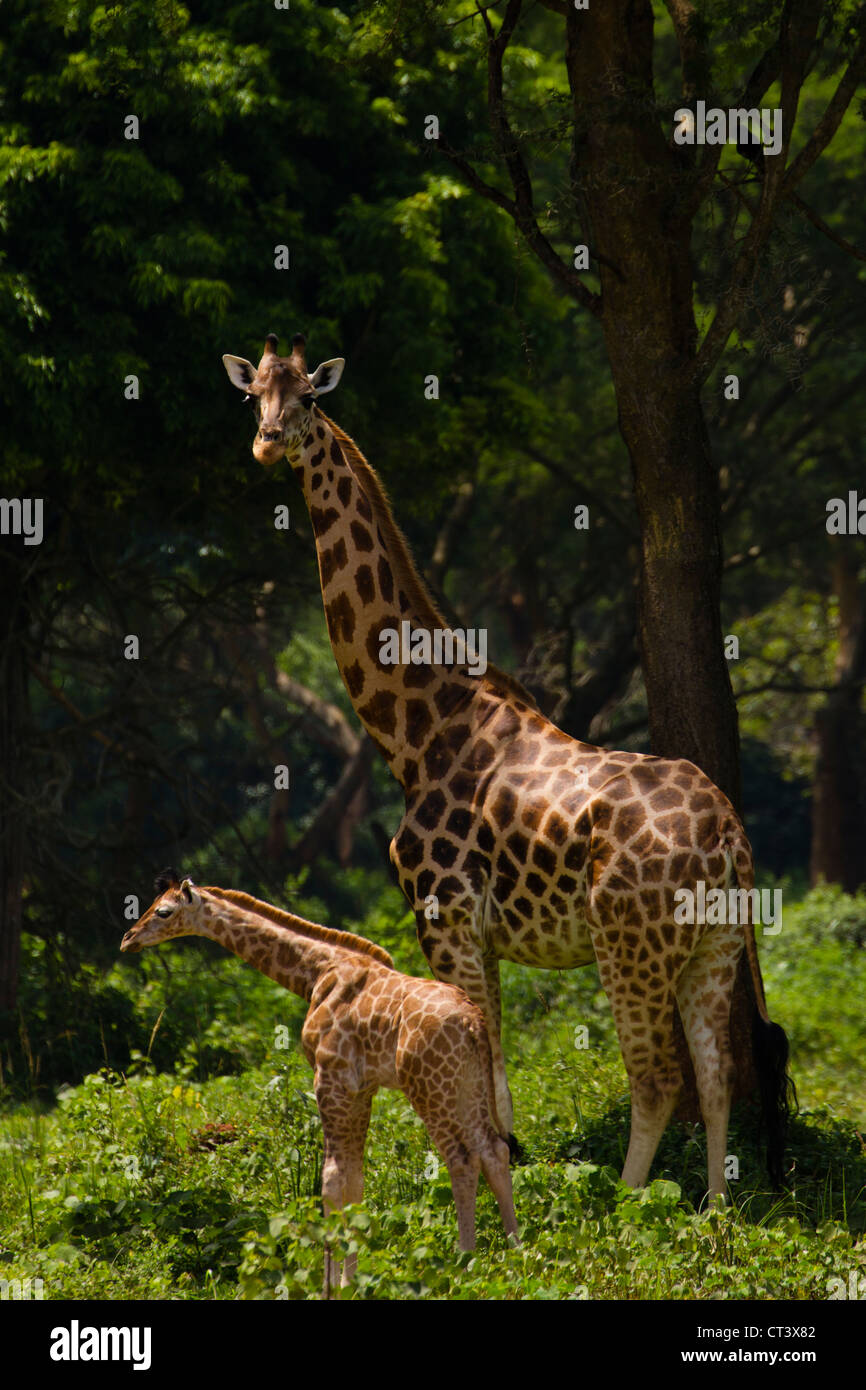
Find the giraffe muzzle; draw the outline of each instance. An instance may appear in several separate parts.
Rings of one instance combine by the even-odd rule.
[[[285,438],[281,431],[274,432],[268,431],[259,434],[253,445],[253,456],[262,465],[268,467],[273,466],[281,460],[286,450]]]

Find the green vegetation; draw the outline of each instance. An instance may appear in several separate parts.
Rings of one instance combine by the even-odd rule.
[[[348,367],[329,408],[379,470],[420,566],[455,625],[487,627],[491,660],[518,674],[565,732],[603,744],[648,751],[647,704],[634,638],[640,535],[630,457],[617,429],[618,402],[599,323],[568,300],[524,245],[506,212],[478,196],[422,131],[429,111],[494,186],[509,187],[488,137],[485,29],[471,6],[293,2],[290,16],[252,1],[199,3],[8,0],[0,9],[0,304],[0,398],[5,416],[0,495],[45,498],[45,539],[39,547],[0,535],[0,574],[13,627],[0,629],[0,674],[10,749],[0,748],[11,842],[0,906],[0,944],[24,929],[65,952],[57,970],[110,961],[124,900],[171,860],[273,898],[351,753],[299,704],[299,685],[350,714],[328,644],[303,500],[287,465],[267,473],[251,460],[252,418],[220,366],[222,352],[257,356],[266,332],[306,331],[311,361],[344,354]],[[847,820],[863,845],[863,675],[846,665],[866,598],[861,545],[825,534],[826,501],[855,487],[864,427],[864,266],[792,210],[782,220],[723,368],[740,374],[742,399],[726,403],[715,379],[703,399],[719,480],[725,574],[721,631],[740,640],[730,667],[740,712],[745,818],[760,863],[777,875],[807,871],[812,833],[810,796],[821,760],[815,724],[837,684],[856,708],[830,711],[846,740]],[[541,228],[568,264],[581,221],[566,189],[570,139],[560,18],[528,4],[506,72],[515,128],[531,160]],[[755,172],[732,150],[695,231],[696,315],[703,326],[742,236],[733,213],[756,199]],[[837,137],[810,171],[807,199],[844,242],[859,240],[863,124],[852,106]],[[701,7],[720,95],[751,69],[782,6],[752,3],[752,21],[709,2]],[[400,796],[380,761],[364,782],[365,812],[352,826],[351,865],[382,869],[371,821],[394,833]],[[803,140],[835,85],[844,8],[827,12],[828,42],[803,94]],[[681,76],[670,15],[656,3],[659,121],[677,103]],[[291,797],[273,834],[274,764],[292,767]],[[16,1046],[14,950],[0,966],[13,1018],[0,1021]],[[316,890],[338,912],[341,889],[315,864]],[[274,270],[274,245],[290,245],[291,271]],[[122,659],[124,634],[140,636],[140,660]],[[274,530],[276,505],[290,506],[292,530]],[[575,505],[590,506],[590,530],[574,531]],[[439,400],[424,401],[427,374],[439,376]],[[140,139],[126,139],[127,114],[139,115]],[[126,377],[139,377],[139,399],[126,397]]]
[[[789,903],[820,877],[854,890],[863,882],[866,826],[866,561],[862,535],[828,536],[826,502],[860,486],[866,415],[866,268],[862,260],[863,68],[836,135],[767,227],[746,293],[726,294],[765,184],[760,165],[727,148],[684,240],[678,215],[656,224],[654,273],[633,273],[634,242],[591,204],[609,173],[623,167],[623,188],[603,201],[617,214],[640,189],[619,159],[625,136],[658,125],[659,169],[684,82],[727,106],[743,89],[791,8],[781,0],[700,0],[685,74],[672,5],[654,0],[653,93],[574,118],[558,7],[526,3],[503,60],[505,108],[532,180],[534,217],[570,281],[576,243],[593,243],[577,301],[540,262],[506,209],[512,182],[487,111],[489,34],[514,7],[463,0],[292,0],[290,13],[253,0],[6,0],[0,7],[0,496],[44,499],[43,543],[0,536],[0,1275],[44,1279],[46,1297],[315,1297],[321,1276],[320,1130],[298,1041],[303,1005],[208,944],[187,942],[127,962],[116,957],[132,898],[145,907],[153,874],[170,861],[203,882],[239,887],[383,942],[407,971],[425,973],[404,899],[388,884],[386,859],[403,800],[382,759],[370,760],[336,819],[319,818],[362,745],[328,642],[304,500],[287,464],[266,473],[251,458],[252,417],[219,365],[223,351],[256,358],[266,333],[307,333],[311,363],[340,354],[348,363],[330,411],[377,467],[421,569],[450,623],[489,630],[489,658],[518,675],[567,734],[607,746],[649,751],[650,722],[705,675],[700,653],[672,628],[658,645],[675,658],[667,690],[645,691],[637,599],[651,531],[636,503],[635,477],[661,478],[636,427],[670,411],[655,352],[683,389],[681,348],[735,297],[740,313],[684,429],[669,430],[678,486],[661,486],[656,519],[665,522],[708,445],[720,543],[704,546],[703,568],[724,557],[721,622],[740,722],[744,818],[761,874],[784,880]],[[866,900],[828,886],[787,911],[782,935],[759,939],[773,1013],[789,1032],[803,1111],[791,1132],[791,1194],[770,1197],[753,1115],[736,1115],[729,1143],[741,1166],[728,1216],[702,1214],[703,1134],[670,1126],[643,1197],[616,1188],[629,1124],[626,1079],[595,970],[559,975],[503,970],[505,1043],[527,1164],[514,1173],[524,1249],[507,1250],[489,1194],[481,1192],[478,1255],[458,1258],[449,1183],[428,1164],[428,1138],[400,1096],[380,1095],[367,1150],[368,1202],[330,1224],[330,1239],[362,1247],[356,1295],[367,1297],[826,1297],[827,1279],[863,1267],[866,1097],[862,1017]],[[798,105],[794,159],[821,120],[866,21],[856,3],[826,5]],[[680,329],[669,352],[639,306],[676,266],[690,273],[673,296]],[[604,325],[579,302],[585,288],[637,316]],[[728,694],[698,699],[702,726],[714,732]],[[640,411],[622,406],[628,376],[647,381]],[[717,607],[711,588],[682,610],[688,621]],[[629,343],[631,363],[613,372],[611,348]],[[610,55],[572,44],[602,74]],[[770,62],[759,100],[779,100]],[[123,659],[126,634],[139,636],[139,660]],[[275,789],[275,767],[291,768],[291,790]],[[441,141],[424,139],[430,112],[441,121]],[[289,506],[291,529],[274,528],[276,506]],[[574,529],[575,506],[589,507],[589,529]],[[286,245],[291,269],[275,269],[275,247]]]
[[[741,1165],[728,1214],[699,1211],[706,1166],[702,1131],[673,1124],[663,1139],[650,1188],[635,1194],[617,1183],[628,1127],[627,1086],[608,1008],[593,969],[550,975],[510,966],[504,973],[505,1040],[526,1165],[514,1170],[515,1198],[524,1244],[517,1251],[507,1248],[491,1194],[480,1186],[477,1253],[460,1255],[448,1174],[432,1162],[427,1132],[399,1093],[379,1092],[367,1147],[365,1203],[325,1222],[320,1207],[321,1135],[308,1065],[297,1047],[305,1005],[240,962],[201,942],[176,943],[116,964],[87,996],[92,1011],[67,1024],[70,1067],[76,1044],[95,1061],[101,1031],[112,1059],[125,1046],[129,1061],[69,1077],[52,1098],[37,1085],[41,1054],[33,1053],[30,1075],[7,1076],[5,1113],[0,1124],[0,1266],[4,1278],[42,1278],[45,1298],[318,1298],[325,1234],[338,1252],[359,1249],[358,1284],[344,1296],[378,1299],[691,1298],[826,1299],[829,1279],[866,1273],[866,1148],[860,1135],[866,1119],[860,1004],[866,990],[866,900],[822,888],[785,912],[783,932],[760,942],[772,1012],[789,1030],[801,1108],[789,1140],[790,1192],[779,1199],[768,1193],[754,1114],[748,1106],[735,1115],[729,1146]],[[402,967],[422,974],[423,963],[398,893],[388,890],[378,911],[354,925],[395,952]],[[47,1021],[49,990],[43,950],[28,961],[27,977],[43,986]],[[588,1027],[589,1047],[575,1047],[577,1024]]]

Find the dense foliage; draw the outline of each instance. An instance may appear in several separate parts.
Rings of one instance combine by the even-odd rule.
[[[202,882],[242,888],[382,942],[415,974],[426,969],[385,859],[401,800],[381,761],[364,766],[336,820],[321,819],[329,794],[362,747],[328,644],[305,505],[286,465],[267,475],[251,458],[252,418],[220,367],[224,351],[257,360],[266,332],[306,332],[310,364],[341,354],[348,366],[328,409],[380,471],[420,566],[444,611],[461,627],[487,626],[491,659],[517,673],[567,732],[609,746],[649,749],[647,701],[637,650],[636,598],[642,539],[618,401],[600,323],[550,277],[504,208],[481,195],[459,160],[499,190],[508,187],[486,112],[488,35],[474,2],[270,5],[214,0],[8,0],[0,9],[0,494],[44,498],[43,543],[0,535],[0,879],[17,886],[24,930],[17,1000],[0,1025],[0,1264],[8,1277],[43,1277],[50,1297],[306,1297],[319,1291],[321,1138],[303,1058],[273,1049],[277,1021],[298,1037],[303,1006],[249,969],[195,945],[117,963],[119,939],[163,864],[173,861]],[[489,1196],[481,1201],[481,1253],[459,1260],[447,1180],[428,1171],[427,1137],[399,1097],[381,1097],[368,1149],[368,1205],[331,1223],[331,1238],[360,1245],[359,1297],[825,1297],[827,1277],[863,1267],[863,955],[864,899],[824,885],[788,911],[816,868],[852,890],[865,881],[866,852],[827,872],[828,809],[846,785],[855,843],[866,844],[866,575],[862,536],[828,537],[825,503],[861,485],[865,369],[861,175],[866,138],[859,101],[849,103],[835,139],[779,214],[737,324],[700,397],[718,480],[723,554],[721,630],[739,643],[729,665],[740,717],[744,816],[766,882],[785,876],[785,930],[759,942],[774,1014],[789,1032],[804,1112],[794,1129],[792,1194],[776,1204],[765,1191],[752,1118],[741,1116],[733,1140],[744,1170],[732,1216],[701,1215],[702,1135],[670,1130],[642,1197],[616,1187],[627,1114],[625,1077],[595,970],[548,977],[507,969],[504,1035],[527,1164],[514,1178],[525,1249],[506,1251]],[[569,171],[573,133],[557,5],[527,5],[503,66],[512,126],[532,166],[538,225],[566,263],[579,239]],[[704,332],[761,195],[761,167],[731,147],[692,228],[695,320]],[[712,0],[697,6],[720,103],[738,92],[788,7]],[[857,43],[862,13],[847,2],[828,6],[800,99],[796,149],[812,134]],[[654,3],[657,119],[680,101],[679,47],[671,10]],[[424,135],[432,111],[459,161]],[[589,1053],[573,1048],[575,1021],[592,1023]],[[290,768],[289,792],[275,793],[274,768]]]
[[[289,855],[342,767],[342,757],[274,684],[278,668],[350,714],[326,644],[303,502],[288,475],[264,476],[248,455],[252,421],[220,371],[221,351],[256,356],[266,330],[307,331],[312,361],[341,352],[349,363],[332,411],[381,470],[419,559],[447,610],[467,626],[488,625],[491,654],[521,674],[568,732],[622,746],[647,747],[646,712],[634,642],[638,534],[629,470],[597,324],[559,294],[499,210],[476,196],[422,136],[433,92],[441,124],[481,130],[484,117],[477,25],[427,19],[404,33],[385,7],[326,9],[301,1],[287,14],[252,5],[4,5],[0,59],[4,255],[0,390],[8,420],[2,463],[4,493],[45,496],[45,541],[32,549],[3,537],[4,580],[19,616],[6,645],[23,662],[27,693],[17,732],[29,795],[10,789],[23,830],[26,928],[109,954],[126,894],[146,896],[152,872],[171,858],[272,896],[282,891]],[[740,640],[731,673],[740,698],[747,794],[744,812],[773,871],[805,871],[816,714],[835,680],[841,597],[823,524],[825,500],[851,483],[851,441],[862,436],[862,351],[852,328],[862,314],[862,268],[804,218],[781,225],[761,283],[780,300],[752,306],[724,367],[740,373],[742,399],[727,403],[713,386],[706,405],[720,470],[727,570],[722,629]],[[509,74],[520,110],[545,109],[555,128],[562,86],[553,16],[535,12]],[[836,142],[813,170],[814,194],[839,236],[854,236],[863,130],[853,107]],[[381,836],[394,827],[394,789],[377,766],[356,841],[355,863],[381,867]],[[276,762],[294,768],[282,844],[265,843]],[[748,65],[741,28],[720,12],[714,21],[720,73]],[[553,155],[541,169],[539,196],[561,245]],[[695,238],[699,265],[720,264],[711,207]],[[673,52],[666,13],[657,13],[659,84],[670,83]],[[804,108],[819,111],[833,78],[817,70]],[[755,179],[733,152],[730,176],[749,197]],[[274,529],[275,506],[289,503],[291,531]],[[574,508],[590,506],[590,531],[574,530]],[[139,636],[139,660],[124,659],[125,635]],[[277,245],[289,246],[290,269],[273,268]],[[439,376],[439,400],[424,399],[427,375]],[[782,810],[784,837],[761,831]],[[862,760],[862,738],[850,751],[851,779]],[[130,113],[139,119],[138,139],[124,138]],[[139,399],[126,399],[128,377],[138,377]],[[863,593],[855,542],[852,581]]]
[[[607,1005],[593,970],[541,976],[510,966],[504,988],[505,1044],[526,1165],[514,1170],[515,1201],[524,1244],[520,1252],[507,1249],[492,1196],[481,1183],[478,1253],[459,1257],[451,1189],[419,1120],[399,1093],[379,1093],[366,1152],[366,1204],[326,1223],[334,1249],[360,1248],[360,1272],[354,1296],[365,1298],[828,1298],[828,1280],[866,1272],[861,1241],[866,1224],[866,1156],[859,1133],[866,1112],[860,1010],[866,975],[860,936],[866,928],[866,902],[823,892],[786,911],[785,931],[764,950],[768,987],[790,1034],[802,1109],[789,1138],[790,1193],[779,1199],[768,1192],[755,1112],[746,1106],[736,1114],[728,1146],[740,1165],[729,1216],[700,1213],[706,1161],[702,1130],[673,1126],[663,1140],[648,1189],[636,1194],[617,1184],[627,1132],[628,1090]],[[92,1025],[106,1036],[106,1064],[79,1083],[59,1086],[56,1108],[24,1107],[0,1121],[0,1260],[5,1278],[43,1279],[45,1297],[307,1298],[319,1295],[325,1230],[318,1199],[323,1148],[308,1067],[298,1049],[303,1003],[209,944],[180,941],[115,966],[90,1002]],[[418,973],[424,965],[395,891],[358,928],[393,951],[402,967]],[[589,1027],[589,1046],[577,1047],[576,1023]],[[815,935],[830,913],[839,931]]]

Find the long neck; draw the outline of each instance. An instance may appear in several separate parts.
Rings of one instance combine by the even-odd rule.
[[[461,647],[450,645],[455,638],[425,592],[403,538],[395,524],[376,475],[351,440],[316,409],[310,421],[310,431],[291,462],[303,488],[314,529],[325,612],[333,653],[355,711],[408,794],[417,785],[421,755],[446,721],[469,710],[479,693],[479,680],[465,669],[476,660],[471,651],[460,664]],[[437,664],[436,632],[444,656],[457,662]],[[424,650],[424,633],[430,634],[430,660]]]
[[[312,923],[239,892],[214,888],[200,889],[207,910],[200,922],[198,934],[214,940],[290,991],[308,1000],[322,973],[350,957],[357,957],[359,963],[375,961],[391,966],[391,958],[380,948],[362,938]]]

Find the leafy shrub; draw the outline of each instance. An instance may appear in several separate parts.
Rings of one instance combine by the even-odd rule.
[[[820,941],[829,934],[840,942],[863,948],[866,944],[866,888],[861,888],[856,895],[846,894],[838,885],[821,883],[806,896],[799,908],[799,920],[802,927],[816,940]]]

